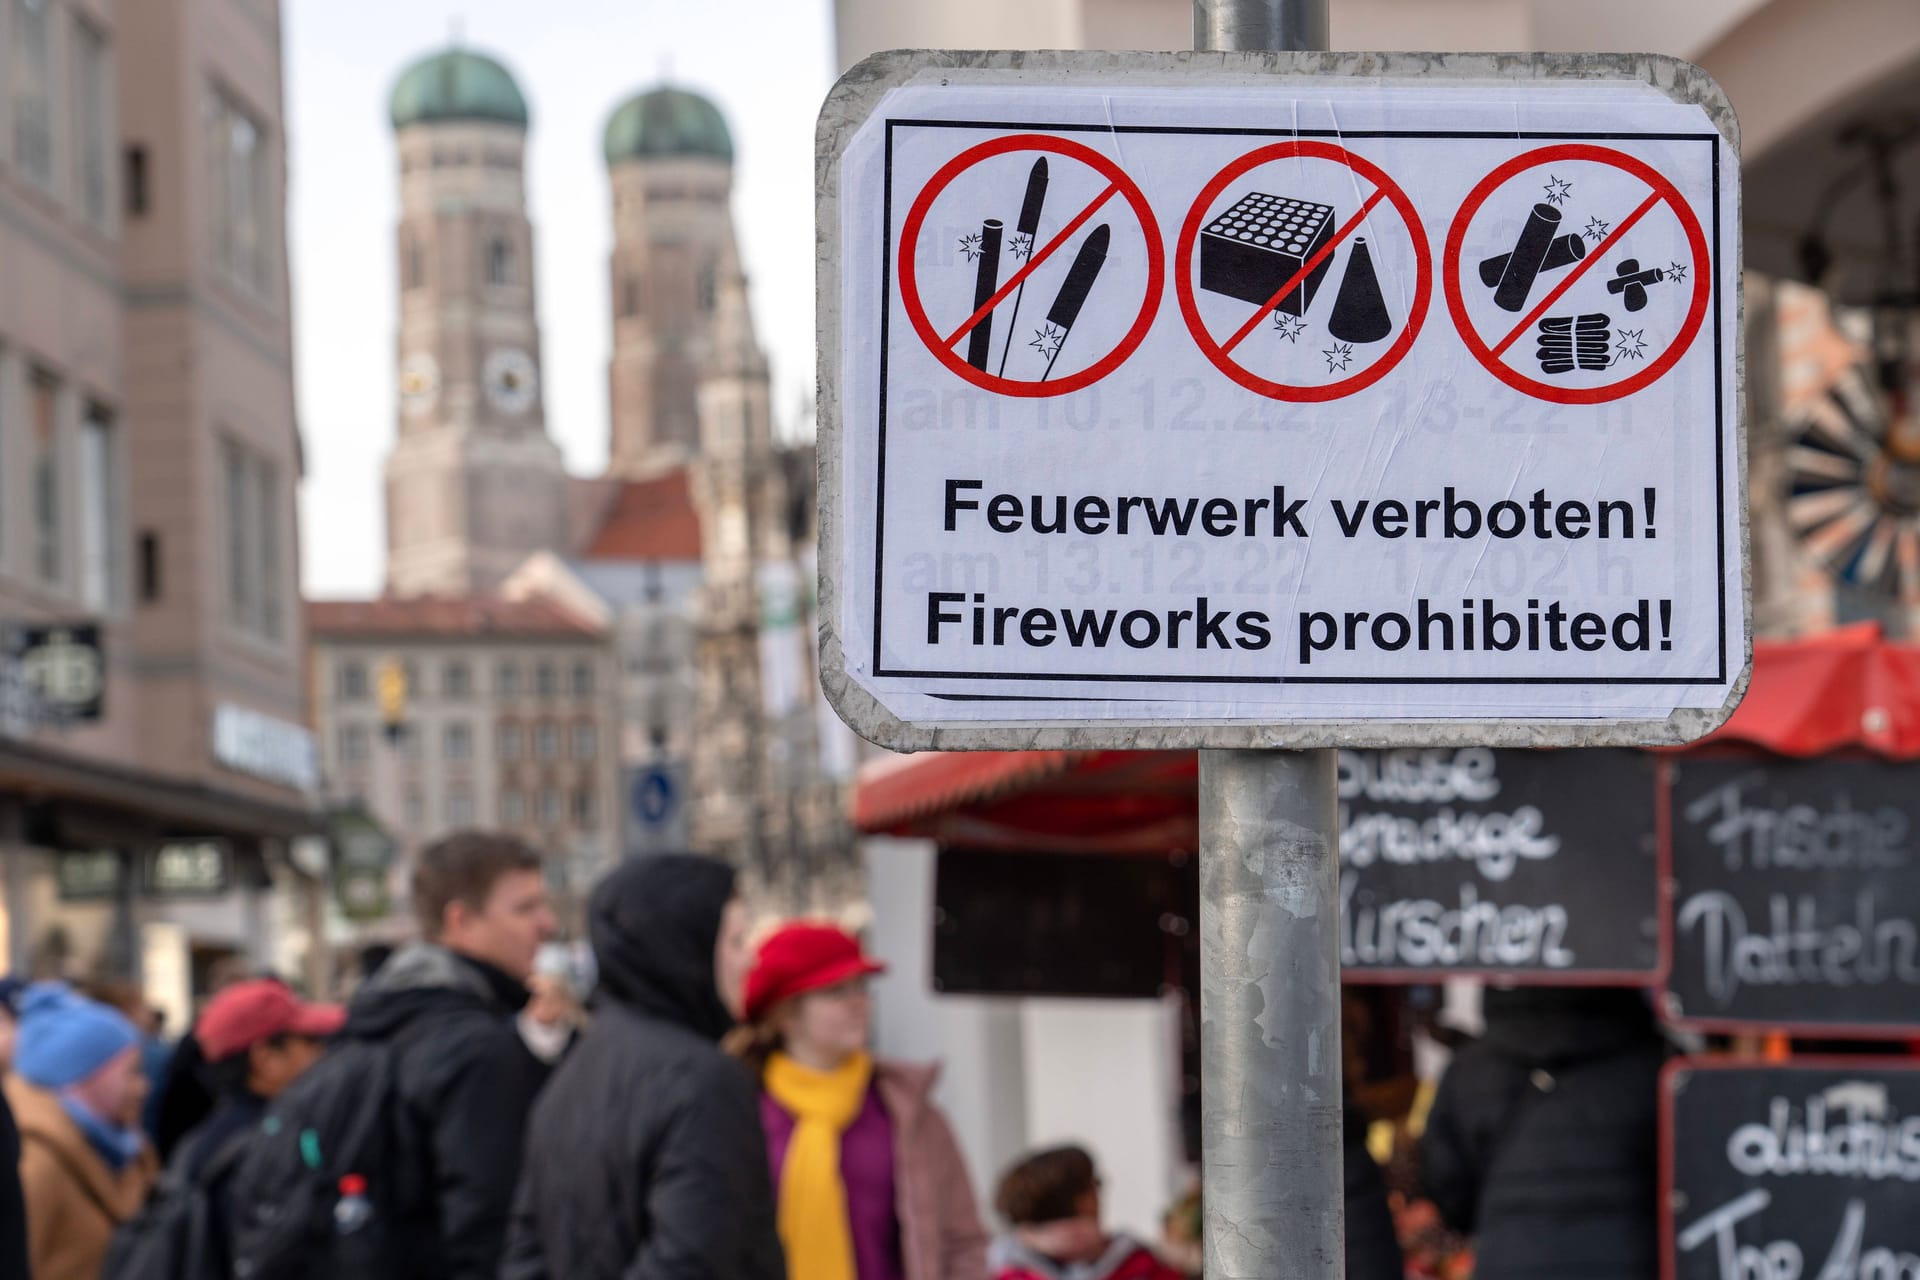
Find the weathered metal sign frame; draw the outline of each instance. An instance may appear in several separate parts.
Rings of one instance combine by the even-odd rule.
[[[1743,696],[1751,673],[1751,574],[1747,512],[1747,439],[1745,407],[1744,290],[1735,289],[1733,424],[1739,463],[1737,478],[1743,662],[1721,707],[1678,710],[1664,720],[1627,719],[1261,720],[944,721],[899,719],[849,675],[840,629],[842,598],[838,570],[844,559],[846,479],[842,396],[841,162],[849,142],[890,90],[911,85],[1126,87],[1273,87],[1290,79],[1337,80],[1344,87],[1421,78],[1454,87],[1500,87],[1563,81],[1632,83],[1650,86],[1674,102],[1699,106],[1737,155],[1739,125],[1723,92],[1703,71],[1683,61],[1658,55],[1241,52],[1219,53],[895,51],[871,56],[848,72],[829,94],[818,119],[816,145],[816,255],[818,312],[818,443],[820,559],[820,674],[828,699],[848,725],[869,741],[894,750],[1280,748],[1495,745],[1525,747],[1678,745],[1696,739],[1724,722]],[[1732,251],[1737,263],[1741,252],[1737,190]]]

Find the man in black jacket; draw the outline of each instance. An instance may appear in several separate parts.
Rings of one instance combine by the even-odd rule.
[[[716,1044],[732,1025],[750,956],[732,871],[720,862],[691,856],[669,855],[630,860],[598,885],[589,905],[589,930],[600,976],[592,1020],[532,1113],[526,1163],[516,1200],[503,1280],[783,1280],[785,1273],[756,1091],[746,1071]]]
[[[28,1276],[27,1220],[20,1174],[21,1140],[12,1112],[4,1096],[0,1094],[0,1276]],[[11,1069],[14,1042],[18,1025],[15,1001],[24,986],[17,979],[0,979],[0,1077]]]
[[[1477,1280],[1650,1280],[1657,1275],[1657,1082],[1667,1050],[1644,994],[1634,990],[1521,988],[1486,992],[1486,1034],[1457,1053],[1439,1086],[1420,1148],[1423,1186],[1449,1225],[1474,1237]]]
[[[411,906],[430,940],[398,951],[352,1001],[343,1037],[398,1044],[395,1086],[408,1114],[421,1120],[412,1167],[394,1172],[408,1216],[390,1225],[402,1274],[422,1280],[494,1280],[500,1264],[513,1188],[520,1168],[525,1120],[546,1074],[516,1032],[514,1017],[529,999],[526,984],[540,947],[556,931],[538,853],[510,836],[471,831],[449,835],[420,852],[412,875]]]

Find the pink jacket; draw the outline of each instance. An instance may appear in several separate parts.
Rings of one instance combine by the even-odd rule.
[[[987,1280],[986,1254],[988,1239],[983,1229],[965,1162],[948,1123],[930,1097],[938,1075],[938,1066],[906,1064],[882,1060],[875,1063],[875,1087],[894,1127],[896,1160],[896,1211],[901,1227],[902,1252],[907,1280]]]

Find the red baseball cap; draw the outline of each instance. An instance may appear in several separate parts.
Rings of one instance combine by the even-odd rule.
[[[218,1062],[244,1052],[253,1045],[276,1036],[291,1035],[319,1039],[338,1033],[347,1016],[343,1005],[302,1002],[284,983],[271,979],[251,979],[229,986],[212,998],[202,1012],[193,1032],[208,1062]]]
[[[886,972],[886,965],[865,955],[855,937],[834,925],[814,922],[797,922],[783,926],[762,943],[744,989],[744,1014],[749,1021],[756,1020],[775,1004],[798,995],[833,987],[857,978]]]

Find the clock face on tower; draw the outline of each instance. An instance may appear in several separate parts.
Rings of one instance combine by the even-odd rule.
[[[398,383],[401,407],[408,415],[418,415],[430,409],[436,401],[439,384],[439,373],[436,362],[430,354],[416,353],[405,358],[400,367]]]
[[[532,357],[520,349],[508,348],[491,352],[485,360],[483,371],[483,387],[488,400],[497,411],[510,416],[521,416],[533,406],[537,391],[537,371]]]

